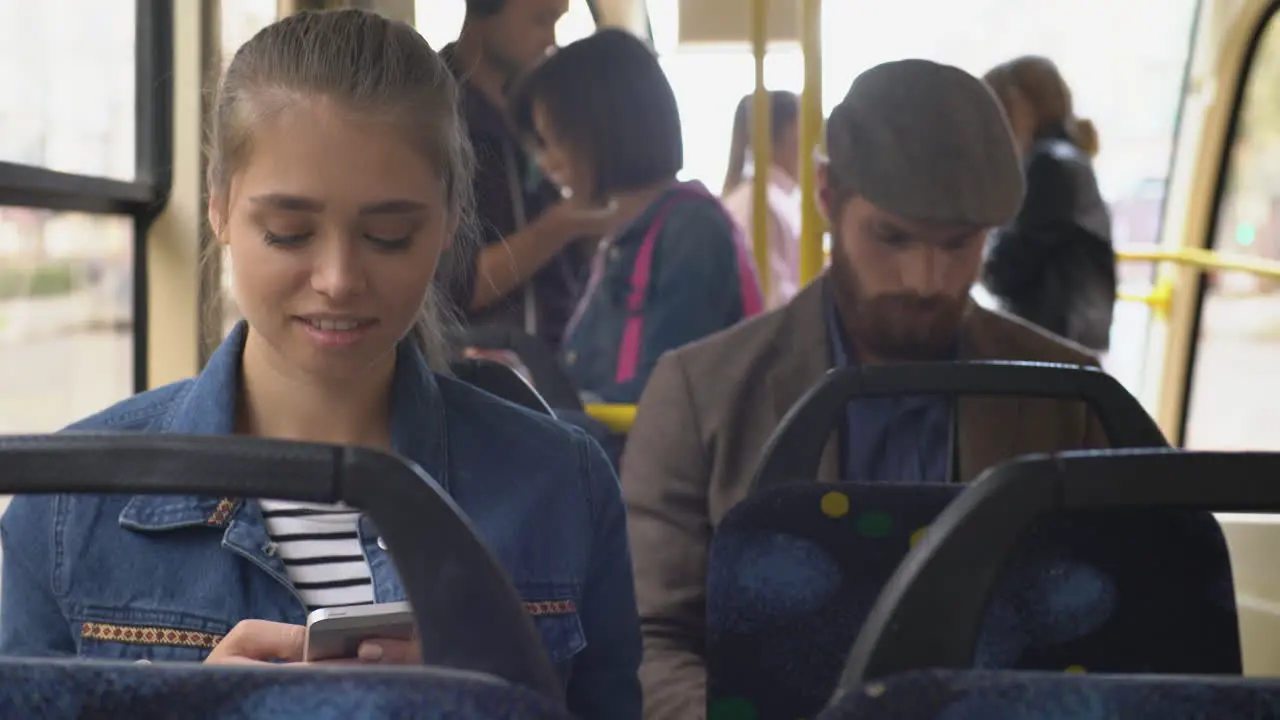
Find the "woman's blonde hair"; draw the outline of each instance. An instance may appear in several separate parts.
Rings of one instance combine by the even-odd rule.
[[[450,70],[421,34],[408,25],[361,9],[293,13],[260,31],[237,51],[217,87],[207,146],[209,192],[226,203],[231,178],[242,169],[250,154],[254,126],[287,106],[320,97],[332,100],[349,110],[387,121],[402,130],[434,165],[442,181],[449,216],[459,229],[454,242],[466,241],[471,224],[473,156],[459,113],[458,88]],[[455,316],[433,286],[412,331],[413,339],[434,369],[447,370],[448,354],[444,328]],[[221,298],[213,307],[215,327],[221,324]],[[219,252],[218,243],[206,243],[206,252]]]
[[[1062,128],[1074,144],[1091,157],[1097,156],[1100,148],[1097,129],[1092,122],[1075,116],[1071,91],[1055,63],[1046,57],[1029,55],[1016,58],[993,68],[983,78],[1008,110],[1014,95],[1024,99],[1033,111],[1035,119],[1034,133],[1039,135],[1054,128]]]

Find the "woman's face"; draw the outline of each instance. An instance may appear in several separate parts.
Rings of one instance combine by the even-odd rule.
[[[281,369],[334,378],[354,378],[381,361],[393,361],[395,344],[408,332],[425,300],[441,251],[451,235],[452,222],[438,172],[420,151],[386,123],[359,119],[330,102],[318,101],[294,106],[254,129],[249,158],[232,180],[226,198],[210,198],[210,220],[230,252],[236,300],[251,329],[270,349]]]
[[[587,199],[592,194],[588,166],[584,159],[575,155],[570,145],[563,140],[558,134],[541,102],[534,102],[532,108],[532,118],[535,131],[542,142],[536,158],[543,171],[561,190],[564,195]]]

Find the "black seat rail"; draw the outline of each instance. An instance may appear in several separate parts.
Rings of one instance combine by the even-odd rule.
[[[848,402],[861,398],[920,395],[947,395],[1015,396],[1083,401],[1095,413],[1112,448],[1169,447],[1167,439],[1142,405],[1114,378],[1098,368],[1058,364],[1000,361],[966,361],[962,362],[915,363],[850,367],[831,370],[787,412],[765,447],[753,484],[752,492],[802,479],[816,479],[823,448],[842,418]]]
[[[538,633],[501,566],[471,528],[463,513],[437,483],[415,466],[392,455],[368,449],[242,437],[107,433],[63,433],[55,435],[0,436],[0,493],[91,493],[180,494],[272,498],[323,503],[343,502],[367,512],[385,540],[416,617],[424,664],[485,673],[531,688],[563,703],[563,694]]]
[[[990,468],[938,516],[925,536],[901,564],[877,598],[852,649],[840,683],[841,692],[856,688],[863,682],[921,668],[970,669],[987,603],[1000,573],[1023,534],[1042,517],[1062,512],[1085,510],[1136,509],[1258,513],[1280,511],[1280,453],[1184,452],[1165,448],[1075,452],[1019,458]]]

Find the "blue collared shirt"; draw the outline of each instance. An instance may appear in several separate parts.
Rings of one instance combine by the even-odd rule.
[[[392,391],[391,436],[395,452],[417,464],[449,494],[510,576],[563,679],[570,711],[587,720],[639,720],[641,698],[637,675],[641,645],[621,490],[606,456],[582,431],[500,400],[450,378],[435,376],[410,342],[398,348]],[[11,656],[75,656],[116,660],[198,661],[239,621],[248,617],[303,625],[307,610],[267,532],[261,509],[255,499],[150,495],[21,495],[14,499],[0,522],[4,550],[0,618],[0,654]],[[78,430],[215,435],[232,433],[246,327],[240,323],[198,376],[135,396],[71,427]],[[390,557],[378,546],[376,529],[364,517],[358,535],[370,567],[377,603],[406,599]]]
[[[857,399],[849,403],[840,439],[841,479],[850,482],[881,482],[911,484],[948,482],[953,450],[953,403],[950,398],[938,396],[907,396]],[[840,321],[835,303],[828,290],[824,306],[832,356],[832,367],[847,367],[856,361]]]

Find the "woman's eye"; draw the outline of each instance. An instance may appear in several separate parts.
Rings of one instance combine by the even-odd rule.
[[[381,249],[391,251],[397,251],[407,249],[411,242],[413,235],[407,235],[395,238],[390,238],[367,234],[365,237],[376,246]]]
[[[267,244],[275,246],[295,246],[304,243],[311,237],[311,233],[283,234],[278,234],[268,230],[264,230],[264,237]]]

